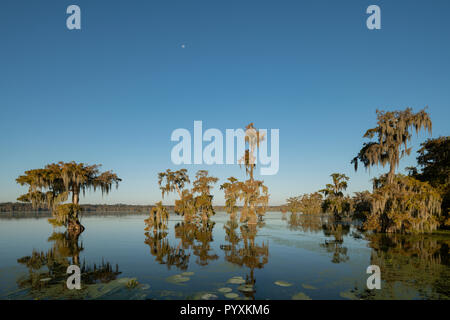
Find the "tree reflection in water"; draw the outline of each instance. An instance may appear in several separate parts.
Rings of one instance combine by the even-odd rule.
[[[323,248],[325,248],[327,252],[332,253],[332,263],[338,263],[349,261],[348,248],[343,246],[344,240],[344,236],[348,235],[351,229],[350,223],[341,221],[336,221],[332,216],[308,214],[291,213],[287,221],[289,229],[295,231],[318,233],[322,231],[326,237],[330,237],[333,239],[325,240],[324,243],[318,244]]]
[[[154,256],[156,261],[160,264],[165,264],[169,270],[173,266],[181,270],[186,270],[188,267],[189,259],[189,255],[186,254],[183,249],[177,248],[171,246],[168,239],[166,238],[168,234],[167,232],[155,229],[151,232],[146,232],[145,234],[146,236],[145,243],[150,246],[150,253]]]
[[[326,217],[319,215],[308,215],[295,213],[291,213],[287,221],[289,229],[293,231],[314,232],[318,232],[322,231],[323,224],[326,222]]]
[[[189,255],[185,253],[185,250],[178,247],[171,246],[167,238],[168,222],[169,214],[166,208],[162,206],[162,202],[159,202],[152,210],[149,218],[145,220],[146,226],[145,230],[147,231],[145,234],[146,238],[144,242],[150,247],[150,254],[154,256],[156,261],[160,264],[165,264],[169,270],[173,266],[181,270],[186,270],[188,267],[189,259]]]
[[[348,248],[344,246],[344,236],[348,235],[350,231],[350,224],[343,222],[339,222],[331,218],[329,222],[322,225],[324,235],[328,237],[334,237],[330,240],[325,240],[320,246],[326,249],[328,252],[333,254],[331,262],[338,263],[345,262],[349,260],[348,252]]]
[[[450,278],[449,263],[449,252],[450,240],[446,237],[435,235],[416,235],[412,236],[379,234],[371,234],[366,237],[372,250],[371,257],[371,264],[377,265],[381,268],[382,290],[377,290],[375,297],[398,298],[399,290],[399,283],[403,288],[402,293],[412,290],[418,292],[420,298],[425,299],[450,299],[448,285]]]
[[[26,256],[18,259],[18,263],[27,267],[28,271],[27,275],[17,280],[18,287],[23,289],[28,288],[33,297],[38,298],[42,296],[46,296],[46,292],[51,292],[62,295],[71,291],[73,294],[83,294],[78,290],[69,290],[66,286],[67,276],[68,278],[67,269],[70,265],[75,265],[80,266],[82,285],[94,284],[99,282],[104,283],[114,280],[120,273],[117,264],[114,271],[109,262],[102,262],[98,267],[95,263],[93,266],[86,265],[85,261],[80,265],[80,254],[84,249],[83,244],[79,242],[79,235],[67,232],[54,232],[47,241],[52,242],[52,248],[45,252],[34,250],[30,256]],[[55,292],[55,287],[59,288]]]
[[[169,269],[173,266],[181,270],[187,270],[189,265],[190,256],[193,255],[197,257],[195,261],[198,265],[204,266],[208,265],[211,261],[219,259],[219,256],[213,252],[210,244],[213,240],[213,230],[215,222],[206,220],[199,222],[182,222],[178,223],[174,226],[175,238],[180,240],[177,246],[171,246],[167,237],[168,233],[161,228],[153,227],[153,231],[145,233],[146,237],[145,243],[150,246],[150,252],[160,264],[165,264]]]
[[[197,242],[193,247],[193,252],[196,257],[197,255],[196,263],[202,266],[206,266],[211,261],[219,259],[219,256],[211,251],[212,251],[210,243],[213,241],[212,233],[215,223],[211,221],[203,221],[196,230],[195,235]]]
[[[249,268],[249,274],[246,275],[245,284],[237,288],[248,298],[255,299],[256,287],[256,280],[254,274],[254,269],[262,269],[268,262],[269,251],[268,242],[262,242],[262,244],[256,244],[255,239],[259,228],[263,227],[263,222],[256,224],[239,225],[235,219],[230,219],[224,227],[226,232],[225,241],[229,244],[225,245],[221,245],[221,249],[224,250],[225,256],[225,260],[236,265]],[[240,229],[240,236],[237,231],[238,226]]]

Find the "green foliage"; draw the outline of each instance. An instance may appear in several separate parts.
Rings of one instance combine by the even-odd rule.
[[[301,196],[291,197],[286,200],[286,210],[294,214],[301,212],[304,214],[318,214],[322,212],[323,199],[322,195],[317,192],[309,194],[305,194]]]
[[[237,205],[238,201],[242,201],[243,205],[240,216],[240,221],[244,223],[256,224],[259,218],[260,221],[267,210],[269,197],[268,190],[263,181],[250,179],[243,182],[239,181],[233,177],[229,177],[227,182],[221,185],[221,189],[225,191],[226,207],[227,212],[230,213],[230,218],[233,219],[236,217],[236,213],[238,209]]]
[[[300,211],[305,214],[318,214],[322,212],[323,199],[322,195],[317,192],[309,194],[304,194],[300,199]]]
[[[78,220],[79,206],[78,208],[80,193],[81,191],[84,195],[86,190],[92,189],[95,191],[99,188],[104,193],[109,193],[115,183],[118,188],[118,184],[121,180],[118,176],[110,171],[100,173],[99,169],[100,165],[87,165],[83,163],[67,162],[51,163],[43,169],[35,169],[26,171],[24,175],[19,176],[16,180],[18,184],[28,186],[28,193],[19,197],[18,201],[31,202],[35,208],[44,205],[51,209],[54,217],[50,222],[56,225],[74,226],[79,224]],[[59,206],[68,199],[70,193],[72,196],[72,206],[68,205]],[[79,231],[81,227],[74,228]]]
[[[440,194],[442,198],[442,203],[441,207],[442,211],[442,215],[441,224],[446,227],[450,227],[450,137],[442,137],[435,139],[430,139],[421,144],[421,149],[419,149],[417,158],[418,164],[421,169],[420,174],[416,170],[411,173],[413,177],[421,181],[429,182]]]
[[[220,187],[221,190],[224,190],[224,196],[226,201],[225,204],[226,210],[230,215],[231,219],[234,219],[238,208],[236,205],[238,200],[240,187],[240,184],[237,179],[233,177],[229,177],[227,182],[223,183]]]
[[[332,184],[327,184],[325,188],[318,191],[324,193],[325,196],[332,196],[341,197],[343,196],[343,192],[341,192],[347,189],[348,185],[347,181],[349,180],[349,176],[348,178],[345,174],[335,173],[334,173],[330,175],[332,178]]]
[[[99,187],[103,193],[109,193],[114,183],[117,187],[121,179],[115,174],[110,171],[100,173],[99,169],[100,165],[86,165],[83,163],[67,162],[69,163],[60,162],[47,165],[44,169],[35,169],[26,171],[24,175],[20,176],[15,180],[21,185],[29,185],[29,190],[27,194],[19,197],[18,201],[24,201],[31,202],[37,205],[46,202],[49,208],[53,208],[62,202],[67,200],[69,193],[72,193],[72,202],[77,205],[80,193],[92,188],[95,192]]]
[[[194,181],[192,191],[184,187],[191,182],[186,169],[182,169],[172,172],[169,168],[166,172],[160,173],[158,182],[163,195],[176,191],[179,195],[180,199],[176,200],[174,209],[175,213],[184,216],[185,222],[197,220],[200,218],[205,221],[215,214],[212,203],[213,197],[210,193],[214,185],[218,180],[218,178],[209,176],[207,170],[199,170],[196,175],[196,180]],[[196,216],[199,212],[200,217]]]
[[[240,221],[246,223],[253,224],[257,224],[257,219],[261,219],[267,210],[268,201],[269,199],[268,188],[264,185],[263,181],[257,180],[252,180],[250,179],[239,183],[239,200],[243,202],[243,207],[241,211]]]
[[[210,193],[213,186],[219,179],[215,177],[208,176],[208,171],[204,170],[199,170],[196,175],[196,179],[193,184],[192,193],[195,194],[200,194],[194,198],[194,204],[196,211],[200,213],[202,220],[206,221],[213,215],[215,214],[212,203],[213,197]]]
[[[349,217],[350,213],[353,211],[352,200],[349,196],[340,196],[330,195],[324,200],[323,204],[323,208],[324,212],[330,212],[334,214],[334,216],[337,220]]]
[[[369,214],[371,210],[372,195],[368,190],[360,192],[355,192],[353,198],[352,197],[353,217],[361,220],[365,220],[366,218]]]
[[[243,205],[240,215],[240,221],[244,223],[255,225],[258,220],[261,221],[267,209],[269,197],[268,188],[265,186],[263,181],[254,179],[254,170],[256,167],[256,160],[255,153],[260,144],[264,139],[264,134],[255,128],[253,122],[245,127],[245,145],[246,149],[244,154],[239,161],[240,166],[243,162],[246,171],[246,175],[249,175],[249,179],[245,181],[241,182],[232,177],[228,179],[229,181],[221,186],[225,193],[227,204],[227,209],[233,220],[235,216],[236,206],[237,200],[242,201]]]
[[[213,215],[215,214],[215,211],[212,204],[213,195],[203,194],[202,195],[196,196],[194,200],[194,205],[196,209],[196,210],[200,215],[202,220],[206,221],[207,220]]]
[[[286,204],[285,207],[287,211],[293,213],[291,214],[295,214],[301,211],[300,206],[301,197],[299,196],[295,197],[291,197],[286,200]]]
[[[384,167],[387,163],[391,167],[388,176],[388,181],[392,183],[396,167],[398,167],[400,159],[405,155],[409,155],[411,150],[408,146],[411,136],[410,130],[414,128],[417,134],[422,128],[431,133],[432,127],[432,123],[428,113],[424,109],[415,114],[410,107],[403,111],[397,111],[387,112],[377,110],[377,126],[371,129],[367,130],[363,137],[370,139],[375,138],[376,140],[364,144],[357,156],[351,161],[354,165],[356,171],[358,168],[358,162],[362,162],[367,169],[371,166],[380,164]]]
[[[81,206],[77,204],[67,203],[69,204],[64,204],[57,206],[53,212],[53,218],[47,220],[55,227],[60,226],[65,226],[67,227],[70,222],[74,221],[78,221],[79,214],[81,211]]]
[[[371,211],[364,225],[364,229],[378,232],[397,233],[423,233],[435,231],[439,224],[439,217],[441,213],[441,199],[440,195],[429,183],[420,181],[414,178],[402,175],[396,175],[392,183],[387,183],[387,177],[377,180],[376,187],[372,195],[372,206]]]
[[[332,178],[332,184],[327,184],[325,188],[318,191],[321,192],[326,196],[322,206],[324,212],[329,212],[333,213],[335,218],[339,220],[345,216],[349,215],[352,210],[352,203],[351,199],[347,196],[344,197],[343,191],[347,190],[349,177],[344,174],[334,173],[330,175]]]
[[[193,183],[192,193],[198,193],[202,195],[210,195],[211,190],[213,186],[219,179],[215,177],[208,176],[208,171],[204,170],[199,170],[196,175],[196,179]]]
[[[193,195],[189,190],[185,189],[186,190],[183,190],[181,194],[181,198],[179,200],[175,200],[175,206],[174,210],[176,214],[181,215],[184,217],[185,221],[192,221],[195,219],[197,210],[196,209],[194,196]]]
[[[174,172],[167,168],[166,172],[162,172],[158,174],[158,183],[162,192],[162,197],[172,192],[176,191],[180,197],[185,185],[186,184],[190,183],[189,177],[187,174],[187,169],[181,169]]]
[[[143,222],[145,222],[147,226],[145,230],[149,230],[153,228],[158,230],[162,229],[166,229],[169,216],[169,213],[166,207],[165,208],[160,200],[151,210],[150,213],[150,217]]]

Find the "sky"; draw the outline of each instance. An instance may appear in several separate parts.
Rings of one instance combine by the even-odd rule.
[[[104,170],[113,170],[123,180],[118,188],[106,196],[89,191],[80,203],[102,203],[151,204],[162,199],[157,183],[157,173],[170,168],[174,170],[186,167],[192,178],[200,168],[221,179],[214,191],[216,204],[224,204],[223,195],[218,186],[230,175],[245,180],[245,171],[237,165],[173,165],[170,152],[176,143],[169,139],[176,128],[185,128],[192,132],[195,120],[203,120],[203,130],[214,128],[221,130],[242,128],[252,121],[257,128],[280,129],[280,165],[277,175],[256,177],[264,180],[269,189],[271,205],[282,204],[288,197],[316,191],[328,183],[332,172],[346,173],[350,178],[348,193],[372,188],[370,179],[389,170],[380,168],[355,172],[350,162],[366,140],[362,137],[366,130],[376,125],[376,110],[399,110],[411,106],[415,112],[427,106],[433,122],[433,135],[422,133],[412,138],[413,153],[400,161],[400,173],[406,167],[415,164],[416,150],[427,138],[449,135],[450,103],[450,2],[446,0],[395,1],[357,0],[327,1],[245,0],[120,1],[50,0],[41,1],[1,0],[0,9],[0,202],[13,201],[28,190],[14,182],[25,170],[44,167],[48,163],[67,161],[101,164]],[[81,8],[81,30],[70,30],[66,27],[67,7],[73,3]],[[368,30],[366,8],[373,3],[381,7],[381,30]],[[164,202],[169,204],[175,197],[165,197]]]

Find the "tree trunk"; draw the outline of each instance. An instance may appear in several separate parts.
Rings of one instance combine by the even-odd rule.
[[[72,203],[78,205],[79,203],[79,198],[80,188],[75,186],[73,186],[72,189]]]
[[[74,217],[68,224],[68,232],[74,235],[78,235],[82,233],[85,229],[83,225],[81,225],[81,224],[78,217],[78,211],[74,212]],[[76,205],[79,205],[79,200],[80,188],[76,186],[72,186],[72,203]]]
[[[394,181],[395,171],[395,166],[396,165],[392,164],[390,166],[389,174],[388,172],[387,180],[388,184],[390,184]]]

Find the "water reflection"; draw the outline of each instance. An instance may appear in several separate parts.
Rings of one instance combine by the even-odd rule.
[[[29,290],[29,294],[35,299],[44,298],[48,296],[53,297],[64,296],[69,293],[76,296],[82,293],[77,290],[71,291],[66,287],[67,273],[67,268],[71,265],[76,265],[80,267],[81,273],[81,282],[85,285],[100,283],[107,283],[116,279],[120,272],[117,264],[114,270],[110,263],[104,261],[98,266],[95,264],[89,265],[84,261],[80,266],[80,254],[84,249],[83,245],[79,240],[79,235],[67,232],[54,232],[47,240],[52,243],[52,247],[46,251],[41,251],[33,250],[31,255],[17,259],[18,263],[25,266],[28,270],[27,275],[21,277],[17,280],[17,284],[20,289],[25,289]]]
[[[372,250],[370,259],[372,264],[378,265],[381,269],[383,290],[379,290],[376,294],[362,295],[362,297],[371,298],[383,298],[398,299],[405,298],[405,294],[409,295],[416,294],[423,299],[449,299],[449,293],[450,274],[449,267],[450,263],[449,258],[449,252],[450,240],[448,236],[430,235],[416,235],[412,236],[377,234],[367,235],[368,245]]]
[[[299,231],[311,233],[317,233],[322,232],[324,236],[330,238],[319,244],[320,247],[324,248],[327,252],[332,254],[331,263],[341,263],[349,260],[348,252],[348,248],[344,246],[344,239],[349,233],[351,229],[351,226],[348,222],[338,221],[331,216],[298,214],[299,213],[291,213],[287,221],[289,229],[293,231]]]
[[[209,221],[203,221],[196,229],[195,235],[197,242],[193,247],[193,252],[195,256],[197,256],[196,262],[198,265],[205,266],[210,262],[219,259],[219,257],[211,248],[211,243],[213,240],[213,229],[215,225],[215,222]]]
[[[325,242],[319,245],[327,250],[327,252],[332,253],[332,263],[340,263],[345,262],[349,260],[348,252],[348,248],[344,246],[344,237],[348,235],[350,231],[350,225],[346,223],[339,221],[335,221],[332,217],[328,223],[323,225],[322,227],[324,235],[328,237],[332,237],[332,240],[325,240]]]
[[[32,251],[30,255],[22,257],[12,254],[12,265],[24,266],[25,274],[14,274],[4,268],[0,270],[13,280],[14,287],[8,289],[2,285],[1,296],[10,299],[57,299],[61,298],[90,299],[202,298],[207,294],[215,299],[290,299],[295,296],[308,297],[315,299],[450,299],[450,265],[449,256],[450,238],[448,234],[418,235],[397,235],[369,234],[360,232],[356,225],[319,215],[292,215],[288,213],[284,221],[281,213],[257,224],[242,224],[224,214],[213,221],[168,221],[162,214],[146,225],[144,245],[142,237],[142,216],[123,221],[136,221],[136,229],[124,228],[116,231],[118,235],[113,238],[104,232],[104,239],[100,240],[97,232],[94,237],[74,236],[64,232],[56,232],[48,236],[49,249]],[[78,264],[82,270],[82,290],[68,290],[65,284],[68,276],[65,271],[70,264]],[[366,269],[371,263],[381,267],[382,290],[368,291],[365,284],[367,279]],[[130,259],[140,261],[141,247],[145,246],[145,255],[154,262],[149,265],[130,264]],[[106,248],[96,246],[98,241],[108,241],[109,246],[123,248],[115,255]],[[130,275],[148,283],[131,288],[127,287]],[[102,260],[105,255],[126,266],[126,270],[119,270],[118,266]],[[104,223],[117,223],[115,217],[97,222],[104,229]],[[173,270],[180,270],[181,275],[174,274]],[[90,254],[95,254],[91,259],[86,263]],[[3,262],[10,258],[2,255]],[[269,238],[271,242],[269,260]],[[99,265],[91,263],[101,261]],[[34,246],[30,241],[29,248]]]
[[[150,254],[155,257],[155,261],[161,264],[165,264],[169,270],[173,266],[181,270],[186,270],[188,267],[190,254],[185,253],[185,248],[175,247],[171,246],[167,237],[168,235],[168,222],[169,214],[166,208],[162,206],[160,201],[152,210],[149,218],[145,220],[146,228],[144,229],[148,232],[145,233],[146,238],[144,242],[150,247]]]
[[[191,254],[196,257],[195,262],[201,266],[206,266],[212,261],[219,259],[219,257],[210,246],[213,241],[213,230],[215,222],[205,220],[200,222],[187,222],[185,221],[177,223],[174,227],[175,238],[180,240],[177,246],[171,246],[167,237],[168,233],[164,231],[165,227],[161,231],[160,227],[153,227],[152,232],[145,232],[146,238],[145,243],[150,246],[150,252],[158,263],[167,265],[169,269],[173,266],[181,270],[187,270]]]
[[[291,213],[287,221],[289,229],[293,231],[314,232],[318,232],[322,231],[323,225],[327,223],[327,217],[319,215],[307,215],[295,213]]]
[[[150,254],[154,256],[157,263],[166,265],[169,270],[173,266],[181,270],[186,270],[188,267],[189,259],[189,255],[185,253],[183,249],[178,248],[171,246],[167,237],[168,233],[164,231],[154,229],[152,232],[146,232],[145,235],[146,236],[145,243],[150,246]]]
[[[241,267],[245,267],[249,269],[244,282],[238,289],[243,295],[251,299],[255,299],[256,287],[255,288],[256,281],[254,273],[254,269],[262,269],[268,263],[269,251],[268,242],[262,242],[261,244],[257,244],[255,240],[258,230],[264,226],[264,222],[260,222],[257,224],[251,224],[239,226],[235,219],[230,219],[224,227],[226,233],[225,240],[228,244],[220,246],[225,255],[225,260],[233,264]],[[238,226],[240,230],[240,236],[237,232]]]

